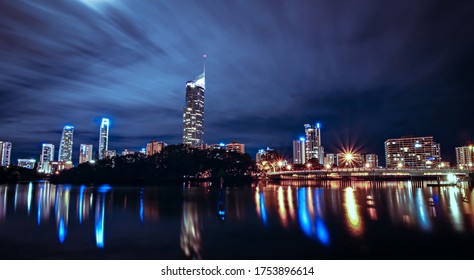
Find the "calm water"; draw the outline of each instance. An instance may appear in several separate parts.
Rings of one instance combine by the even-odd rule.
[[[283,184],[258,183],[251,186],[216,188],[208,184],[159,187],[131,187],[56,185],[47,183],[0,185],[0,259],[184,259],[188,258],[209,259],[472,259],[474,250],[474,192],[466,184],[455,187],[427,187],[425,183],[399,182],[287,182]]]

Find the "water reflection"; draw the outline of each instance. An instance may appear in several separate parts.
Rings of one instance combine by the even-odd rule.
[[[185,200],[183,204],[183,212],[181,220],[180,246],[184,253],[187,258],[197,259],[201,259],[201,223],[199,215],[198,204],[195,202],[187,201]]]
[[[71,188],[67,186],[62,186],[57,188],[56,193],[55,202],[55,207],[56,225],[58,233],[59,240],[62,244],[64,242],[67,235],[68,222],[69,214],[69,203],[70,197],[69,193]]]
[[[95,225],[95,230],[96,246],[99,248],[104,248],[104,238],[105,226],[104,228],[105,220],[105,205],[107,192],[112,188],[108,185],[104,185],[98,188],[98,197],[96,201]]]
[[[293,244],[303,242],[329,250],[348,242],[367,243],[371,236],[407,232],[420,234],[424,236],[451,233],[456,237],[465,233],[474,235],[474,191],[466,185],[450,187],[427,187],[426,182],[391,182],[331,181],[324,184],[286,183],[258,183],[252,187],[222,188],[196,184],[168,188],[142,187],[116,188],[107,185],[99,186],[54,185],[47,182],[34,184],[0,185],[0,223],[2,234],[20,235],[37,234],[44,240],[53,240],[55,246],[66,248],[79,239],[80,245],[85,244],[94,250],[122,248],[124,239],[127,243],[131,240],[136,244],[153,243],[155,248],[162,248],[161,242],[174,245],[179,255],[194,259],[201,259],[217,236],[226,242],[238,236],[235,232],[245,230],[250,237],[241,242],[251,243],[256,240],[285,236],[289,240],[274,240],[275,242]],[[232,238],[224,235],[233,232]],[[233,250],[239,250],[238,246],[234,246]],[[32,234],[32,228],[38,230]]]
[[[5,220],[7,211],[7,195],[8,187],[4,186],[2,187],[0,187],[0,220]]]
[[[363,230],[362,225],[361,218],[358,211],[358,206],[354,192],[354,190],[351,186],[344,189],[344,204],[346,211],[346,217],[348,222],[347,225],[349,229],[349,232],[356,236],[360,236]]]

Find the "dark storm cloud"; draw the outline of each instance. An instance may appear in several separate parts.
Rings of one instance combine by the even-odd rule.
[[[404,135],[432,134],[448,150],[473,138],[472,126],[465,115],[473,101],[474,45],[473,3],[466,1],[453,3],[446,1],[282,1],[278,0],[250,1],[191,1],[72,0],[68,1],[2,1],[0,11],[0,140],[13,141],[15,158],[38,155],[40,143],[51,142],[58,146],[62,126],[68,123],[75,125],[75,151],[80,143],[90,143],[97,146],[100,117],[111,117],[111,149],[140,148],[153,139],[176,143],[181,142],[182,116],[185,82],[197,76],[202,70],[202,54],[207,52],[206,71],[205,140],[209,143],[238,140],[248,144],[251,152],[258,147],[271,146],[282,147],[303,134],[303,124],[320,121],[323,125],[323,140],[329,151],[346,137],[356,138],[370,150],[381,153],[386,138]]]

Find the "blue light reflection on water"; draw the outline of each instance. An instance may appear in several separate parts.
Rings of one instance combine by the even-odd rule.
[[[314,240],[318,240],[321,244],[325,245],[329,245],[329,232],[322,218],[318,216],[314,217],[314,224],[312,221],[311,216],[309,212],[309,207],[307,199],[307,188],[299,188],[298,191],[298,215],[301,229],[305,235]],[[320,207],[316,205],[316,209],[320,209]]]
[[[96,207],[95,224],[95,228],[96,244],[97,248],[104,248],[104,223],[105,211],[105,207],[106,193],[112,188],[108,185],[103,185],[98,188],[98,194],[99,198],[97,200]]]
[[[268,223],[267,217],[267,213],[265,204],[264,191],[260,192],[260,205],[261,217],[264,224],[265,225],[269,224]]]

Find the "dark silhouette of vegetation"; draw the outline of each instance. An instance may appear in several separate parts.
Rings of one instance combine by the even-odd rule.
[[[255,171],[255,163],[248,154],[242,154],[235,152],[227,152],[223,150],[202,150],[183,145],[169,145],[159,153],[152,156],[147,156],[138,153],[124,156],[119,156],[98,161],[95,163],[84,163],[74,168],[63,171],[57,175],[51,176],[50,181],[57,183],[80,183],[84,184],[95,183],[151,183],[190,180],[220,180],[222,176],[226,181],[243,180],[250,180]]]
[[[20,167],[16,166],[11,166],[7,167],[0,167],[0,183],[14,183],[22,181],[37,181],[43,178],[41,176],[36,170],[34,170]]]

